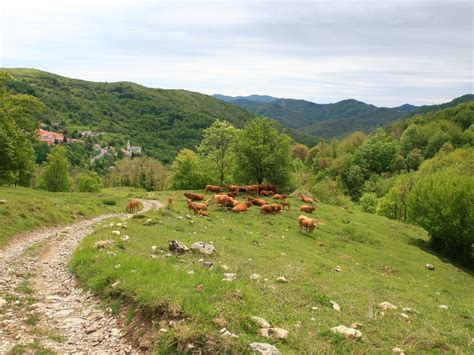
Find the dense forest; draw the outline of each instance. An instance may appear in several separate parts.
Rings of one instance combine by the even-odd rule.
[[[194,148],[200,142],[202,130],[207,127],[216,119],[227,120],[239,128],[252,118],[254,114],[206,95],[184,90],[174,90],[154,89],[128,82],[108,83],[101,83],[72,79],[33,69],[3,69],[8,74],[7,87],[13,94],[29,94],[45,104],[45,109],[40,113],[36,114],[35,118],[45,123],[54,130],[67,131],[72,135],[81,130],[90,130],[107,133],[108,143],[125,145],[127,139],[143,147],[147,155],[158,159],[169,164],[181,148]],[[296,140],[311,144],[317,141],[296,130],[290,130],[279,127],[292,135]]]
[[[381,127],[408,117],[415,113],[424,112],[451,107],[461,103],[474,100],[474,95],[465,95],[442,105],[424,106],[419,107],[407,104],[394,108],[378,107],[359,101],[350,99],[330,104],[318,104],[304,100],[284,99],[261,95],[253,95],[245,97],[233,97],[221,95],[213,95],[218,99],[232,103],[256,114],[274,119],[284,126],[302,130],[309,134],[326,139],[336,137],[340,138],[358,130],[367,133],[376,128]]]

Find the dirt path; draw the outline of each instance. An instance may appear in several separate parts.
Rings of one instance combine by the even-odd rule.
[[[101,306],[99,300],[81,289],[68,269],[68,263],[74,250],[82,238],[92,233],[97,224],[111,217],[119,217],[125,220],[132,216],[127,214],[109,214],[82,221],[66,227],[54,227],[28,233],[16,239],[0,251],[0,354],[8,353],[15,347],[24,345],[31,349],[40,347],[52,350],[60,354],[70,353],[79,354],[105,353],[109,354],[138,353],[124,337],[115,317]],[[144,207],[141,213],[163,206],[158,202],[142,200]]]

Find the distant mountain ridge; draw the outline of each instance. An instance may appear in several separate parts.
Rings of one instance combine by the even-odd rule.
[[[380,107],[352,99],[343,100],[335,103],[325,104],[320,104],[304,100],[278,98],[266,95],[234,96],[214,95],[215,98],[237,105],[256,114],[272,118],[279,122],[284,126],[303,131],[307,134],[323,138],[342,137],[356,130],[368,132],[377,127],[383,126],[405,118],[419,112],[425,112],[442,108],[452,107],[460,103],[474,100],[474,95],[468,94],[455,99],[448,103],[428,106],[415,106],[408,103],[394,108]]]

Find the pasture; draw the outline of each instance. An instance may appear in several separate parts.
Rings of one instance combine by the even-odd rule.
[[[124,206],[129,196],[135,196],[141,192],[120,188],[113,188],[105,189],[99,193],[52,193],[41,190],[36,190],[29,188],[0,186],[0,199],[7,202],[0,204],[0,246],[4,245],[10,238],[26,231],[42,227],[64,224],[99,215],[114,212],[125,212]]]
[[[312,234],[301,232],[296,219],[302,213],[297,209],[303,203],[296,197],[288,199],[292,208],[277,215],[263,215],[255,205],[243,214],[228,213],[221,207],[209,205],[209,218],[198,217],[187,210],[183,191],[150,193],[149,198],[155,198],[164,203],[171,194],[174,198],[173,207],[147,213],[127,221],[128,227],[120,230],[120,237],[111,232],[120,228],[109,224],[120,222],[118,218],[104,222],[93,235],[85,238],[75,253],[70,266],[84,287],[106,299],[112,309],[134,327],[134,317],[148,320],[148,329],[136,327],[139,336],[147,335],[154,338],[156,352],[169,353],[184,349],[188,346],[214,351],[249,352],[251,342],[268,342],[284,353],[351,352],[390,352],[397,347],[407,352],[472,352],[473,310],[472,291],[474,287],[472,274],[432,254],[425,248],[428,238],[426,232],[420,228],[362,212],[352,207],[347,209],[316,203],[316,211],[311,215],[322,222]],[[214,245],[216,252],[210,256],[191,251],[181,255],[168,252],[169,240],[176,240],[190,247],[192,243],[200,241]],[[287,339],[268,339],[262,336],[259,327],[252,321],[251,316],[264,317],[272,326],[289,330]],[[361,322],[362,338],[356,341],[331,333],[330,328],[340,325],[348,325]],[[394,304],[399,309],[383,311],[376,306],[385,301]],[[102,240],[114,240],[105,249],[99,250],[94,244]],[[224,273],[236,273],[234,281],[223,281]],[[224,328],[238,337],[225,337],[220,332]],[[330,301],[340,304],[340,311],[334,310]],[[436,268],[432,271],[425,268],[428,262]],[[283,276],[288,282],[276,281]],[[121,239],[125,235],[129,236],[128,242]]]

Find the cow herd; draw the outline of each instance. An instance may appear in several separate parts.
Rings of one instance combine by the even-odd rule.
[[[290,202],[286,201],[289,196],[285,194],[278,194],[276,185],[266,184],[258,184],[241,187],[233,184],[227,186],[227,192],[220,186],[210,185],[206,185],[203,194],[199,193],[183,192],[186,199],[187,208],[195,214],[204,217],[210,216],[207,210],[210,204],[220,206],[225,210],[230,210],[235,213],[243,213],[249,210],[253,206],[259,207],[260,213],[272,215],[277,215],[286,209],[291,210]],[[315,219],[300,214],[297,220],[301,230],[305,230],[311,233],[320,222]],[[301,193],[300,198],[304,204],[299,207],[300,211],[306,213],[311,213],[316,209],[313,205],[313,199]],[[237,197],[241,192],[246,194],[245,200],[238,200]],[[260,197],[268,197],[274,199],[276,203],[270,203]],[[212,197],[206,200],[205,199],[208,192],[215,193]],[[170,206],[173,200],[170,196],[168,203]]]

